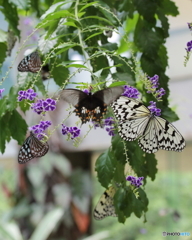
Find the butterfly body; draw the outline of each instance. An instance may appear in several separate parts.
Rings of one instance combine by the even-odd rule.
[[[112,105],[115,115],[118,121],[118,130],[120,137],[127,141],[132,141],[138,139],[138,143],[141,148],[146,152],[150,153],[154,153],[160,149],[178,151],[182,151],[185,146],[185,140],[176,128],[170,123],[166,120],[151,113],[150,110],[139,101],[135,99],[122,96],[116,101]]]
[[[102,119],[107,110],[107,106],[110,104],[120,96],[123,92],[123,87],[119,86],[117,87],[113,87],[98,91],[92,94],[93,93],[88,94],[80,90],[74,89],[65,89],[61,91],[61,95],[62,99],[63,99],[69,103],[71,103],[75,108],[76,115],[79,116],[82,121],[82,123],[85,123],[91,120],[91,119],[96,122],[100,122]]]
[[[94,210],[94,214],[93,214],[95,219],[97,220],[101,220],[106,217],[109,216],[117,217],[116,216],[115,209],[113,201],[113,196],[114,198],[115,192],[116,192],[114,187],[112,186],[104,192],[100,198]]]
[[[23,72],[30,72],[34,73],[38,72],[41,68],[42,63],[39,55],[37,51],[34,52],[30,54],[25,57],[24,58],[19,64],[18,67],[18,71]]]
[[[25,163],[32,159],[36,157],[41,157],[45,155],[48,151],[49,150],[49,146],[47,143],[43,143],[35,137],[35,135],[31,132],[30,131],[30,135],[25,141],[21,147],[18,156],[18,162],[21,164]]]

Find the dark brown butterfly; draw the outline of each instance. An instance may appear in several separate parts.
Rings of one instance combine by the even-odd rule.
[[[18,156],[18,162],[21,164],[25,163],[32,159],[36,157],[41,157],[45,155],[48,151],[49,150],[49,146],[47,142],[46,143],[42,143],[34,134],[35,133],[30,132],[30,135],[25,141],[21,147]]]
[[[75,108],[76,115],[79,116],[82,121],[82,125],[83,124],[91,120],[95,122],[100,122],[102,119],[107,110],[107,106],[117,99],[124,91],[124,90],[123,86],[115,86],[117,87],[113,87],[98,91],[92,94],[91,92],[88,94],[80,90],[74,89],[67,89],[61,90],[61,98],[74,106]]]
[[[41,67],[42,63],[39,55],[37,51],[34,52],[28,55],[19,63],[18,67],[18,71],[23,72],[30,72],[35,73],[39,71]]]

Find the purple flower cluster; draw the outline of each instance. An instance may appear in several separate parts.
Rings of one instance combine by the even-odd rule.
[[[160,99],[164,94],[165,96],[166,91],[162,88],[160,88],[160,89],[156,91],[156,95],[157,99]]]
[[[156,102],[152,101],[148,102],[151,104],[148,106],[148,108],[152,114],[156,116],[160,116],[161,114],[161,109],[157,108],[156,106]]]
[[[5,89],[3,88],[4,89],[0,89],[0,99],[2,99],[2,93],[3,93]]]
[[[186,51],[189,52],[191,51],[192,47],[192,40],[188,42],[187,41],[187,46]]]
[[[32,101],[36,98],[34,97],[37,97],[37,93],[33,91],[35,90],[32,89],[27,89],[29,90],[24,91],[26,90],[22,90],[18,92],[19,97],[18,95],[17,99],[18,97],[18,101],[22,101],[23,99],[27,99],[31,101]]]
[[[139,177],[129,176],[125,179],[131,183],[131,185],[132,185],[138,188],[143,184],[142,182],[144,178],[145,177]]]
[[[148,91],[147,92],[147,93],[151,93],[154,94],[155,97],[159,100],[160,100],[162,96],[166,94],[166,91],[162,88],[161,87],[158,91],[157,89],[159,86],[159,76],[155,74],[153,77],[148,77],[149,80],[148,83],[147,87],[146,87]]]
[[[124,88],[124,93],[121,95],[131,98],[138,98],[139,93],[140,94],[138,90],[135,88],[134,87],[125,85]]]
[[[154,77],[148,77],[149,80],[151,84],[150,88],[151,87],[153,89],[154,89],[158,88],[159,84],[159,76],[157,75],[152,76]],[[147,93],[151,93],[153,91],[148,90],[150,91],[147,91]]]
[[[38,114],[41,114],[42,112],[49,111],[54,111],[56,108],[56,101],[54,99],[48,98],[45,100],[41,100],[43,99],[38,100],[35,104],[34,102],[31,107],[34,111],[35,112]]]
[[[29,130],[34,132],[33,133],[37,134],[37,138],[40,140],[44,137],[45,133],[42,133],[51,125],[51,121],[40,121],[40,123],[31,127],[29,127]]]
[[[62,134],[65,135],[66,135],[70,134],[71,138],[72,139],[73,139],[79,136],[80,134],[80,129],[76,127],[67,127],[66,125],[62,124]]]
[[[115,131],[114,126],[114,124],[115,122],[113,118],[114,117],[109,117],[105,119],[104,119],[102,124],[100,124],[93,122],[94,128],[95,129],[98,127],[106,127],[105,129],[108,133],[109,136],[114,136],[115,134],[114,129]]]

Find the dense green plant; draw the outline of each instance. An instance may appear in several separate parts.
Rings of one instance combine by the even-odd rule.
[[[173,1],[167,0],[160,0],[156,1],[150,0],[143,1],[139,0],[110,1],[106,0],[100,1],[36,1],[20,2],[3,0],[1,4],[3,13],[12,31],[20,40],[20,31],[18,27],[19,15],[29,15],[39,18],[39,22],[32,33],[19,48],[17,53],[26,46],[27,40],[39,30],[41,35],[38,41],[38,46],[43,58],[43,64],[49,64],[51,77],[53,78],[59,89],[63,89],[69,82],[73,76],[77,76],[80,71],[88,71],[91,76],[91,85],[94,91],[104,88],[112,83],[112,86],[129,85],[136,87],[140,91],[143,103],[156,100],[156,96],[148,93],[146,88],[147,80],[146,75],[151,76],[158,74],[160,86],[164,88],[166,93],[158,103],[158,107],[162,109],[162,116],[171,122],[178,119],[176,115],[168,106],[169,91],[168,86],[168,77],[165,73],[167,66],[167,51],[164,44],[168,35],[169,25],[167,15],[175,16],[179,13]],[[124,222],[133,213],[139,218],[147,211],[148,201],[145,191],[141,188],[135,194],[125,180],[127,174],[132,175],[143,176],[146,184],[148,177],[154,180],[157,172],[157,161],[154,154],[143,153],[136,142],[124,142],[117,134],[112,139],[110,148],[97,159],[96,166],[99,182],[106,188],[111,184],[120,183],[114,198],[114,203],[119,222]],[[43,83],[40,72],[36,76],[30,73],[26,76],[18,75],[17,82],[0,101],[0,127],[1,131],[0,150],[4,152],[6,142],[13,138],[21,145],[25,138],[28,126],[25,120],[18,111],[19,107],[24,113],[31,108],[29,103],[17,102],[18,91],[31,88],[42,93],[45,99],[48,95],[48,90]],[[0,63],[4,62],[8,46],[6,39],[2,37],[0,46],[1,54]],[[71,59],[69,54],[72,49],[82,56],[81,63]],[[113,43],[106,35],[106,31],[118,35],[120,41]],[[1,84],[6,82],[10,68],[3,78]],[[80,88],[87,88],[90,84],[80,83]],[[129,170],[125,173],[125,165],[129,165]],[[70,67],[76,68],[73,72],[68,71]],[[108,116],[112,116],[112,111],[109,109]],[[48,133],[50,139],[54,131]],[[4,31],[4,35],[9,34]]]

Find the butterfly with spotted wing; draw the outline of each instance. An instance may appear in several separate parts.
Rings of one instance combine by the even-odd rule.
[[[39,71],[41,67],[42,63],[39,55],[37,51],[36,51],[34,52],[33,52],[25,57],[24,58],[19,64],[18,67],[18,71],[23,72],[30,72],[35,73]]]
[[[96,220],[102,220],[104,218],[108,216],[112,216],[115,217],[118,215],[115,212],[115,206],[114,208],[113,198],[115,194],[116,191],[114,187],[112,186],[110,186],[102,195],[99,200],[94,210],[94,214],[93,215]]]
[[[18,158],[18,162],[21,164],[25,163],[32,159],[36,157],[41,157],[45,155],[48,151],[49,150],[49,146],[47,142],[46,143],[42,143],[34,134],[33,132],[30,132],[30,135],[25,141],[21,147],[19,151]]]
[[[113,109],[115,115],[118,122],[118,131],[121,138],[127,141],[132,141],[138,139],[138,143],[142,150],[148,153],[153,153],[159,150],[159,149],[170,150],[179,152],[183,150],[186,144],[184,139],[178,130],[170,123],[166,120],[151,113],[149,109],[139,101],[135,99],[122,96],[118,99],[111,105]]]
[[[96,92],[92,94],[91,92],[88,94],[80,90],[74,89],[67,89],[61,90],[60,94],[61,98],[74,106],[75,108],[76,115],[79,116],[82,121],[82,125],[83,124],[91,120],[91,119],[95,122],[100,122],[102,119],[107,110],[107,106],[117,99],[124,91],[124,90],[123,86],[115,86],[117,87],[112,87],[102,90]]]

